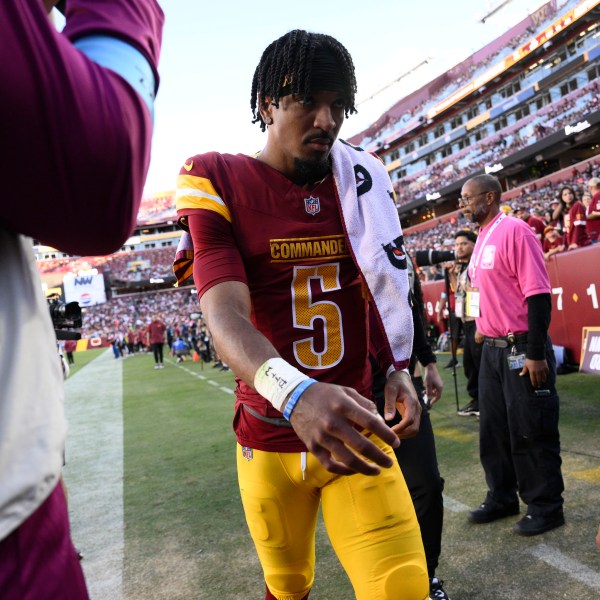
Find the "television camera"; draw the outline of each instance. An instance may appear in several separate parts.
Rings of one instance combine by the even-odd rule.
[[[78,302],[63,303],[58,295],[52,295],[47,298],[48,305],[51,318],[56,335],[57,340],[77,340],[81,339],[81,332],[77,331],[82,325],[82,312]]]
[[[440,263],[452,261],[456,260],[455,252],[452,250],[448,251],[440,250],[417,250],[415,253],[415,262],[418,267],[436,265]]]

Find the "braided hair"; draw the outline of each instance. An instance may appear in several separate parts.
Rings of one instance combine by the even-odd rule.
[[[345,105],[345,117],[357,112],[355,105],[356,83],[354,66],[350,54],[342,44],[329,35],[308,32],[303,30],[293,30],[271,43],[264,52],[253,76],[251,96],[252,123],[260,123],[261,130],[265,132],[266,126],[259,109],[264,106],[266,96],[270,98],[274,106],[278,106],[280,98],[288,94],[296,94],[305,97],[310,94],[313,59],[316,50],[329,52],[335,60],[343,83],[342,95]]]

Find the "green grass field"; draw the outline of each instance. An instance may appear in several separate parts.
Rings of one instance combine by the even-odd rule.
[[[68,487],[74,541],[85,556],[83,563],[93,600],[211,599],[251,600],[264,598],[264,582],[243,517],[235,471],[235,440],[231,427],[234,382],[231,373],[188,361],[179,365],[167,358],[165,370],[154,370],[152,356],[144,354],[116,361],[109,352],[96,350],[75,354],[76,365],[67,383],[67,412],[70,428],[65,475]],[[600,554],[593,542],[600,515],[600,380],[592,375],[574,374],[559,376],[566,526],[532,539],[519,538],[510,531],[515,518],[480,526],[468,524],[465,512],[479,504],[486,491],[478,456],[478,421],[472,417],[457,417],[452,372],[441,370],[446,386],[443,398],[431,411],[441,472],[446,481],[446,508],[442,555],[438,572],[453,600],[600,599]],[[311,600],[352,600],[353,593],[320,524],[317,542],[317,572]],[[464,374],[457,368],[459,404],[466,403]],[[441,354],[439,361],[443,366],[449,358]]]

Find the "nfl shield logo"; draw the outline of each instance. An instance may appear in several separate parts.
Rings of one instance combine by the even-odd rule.
[[[249,447],[243,446],[242,449],[242,456],[248,461],[252,460],[253,456],[253,449]]]
[[[318,197],[314,197],[305,198],[305,209],[308,214],[313,216],[320,212],[320,202]]]

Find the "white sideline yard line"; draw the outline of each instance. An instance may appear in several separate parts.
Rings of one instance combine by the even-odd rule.
[[[182,365],[177,363],[173,361],[169,361],[175,366],[192,376],[205,381],[209,384],[228,394],[233,394],[235,393],[233,389],[223,386],[222,386],[217,382],[213,380],[208,377],[195,372]]]
[[[443,493],[443,500],[444,508],[454,513],[466,512],[470,510],[469,506],[448,496]]]
[[[65,479],[67,486],[72,535],[75,545],[85,555],[82,563],[90,596],[94,600],[123,600],[124,522],[123,487],[123,426],[122,407],[123,401],[122,360],[115,360],[110,348],[66,381],[66,412],[69,425],[66,453]]]
[[[555,548],[546,544],[541,544],[528,550],[533,556],[587,586],[600,592],[600,572],[594,570],[576,560],[570,558]]]

